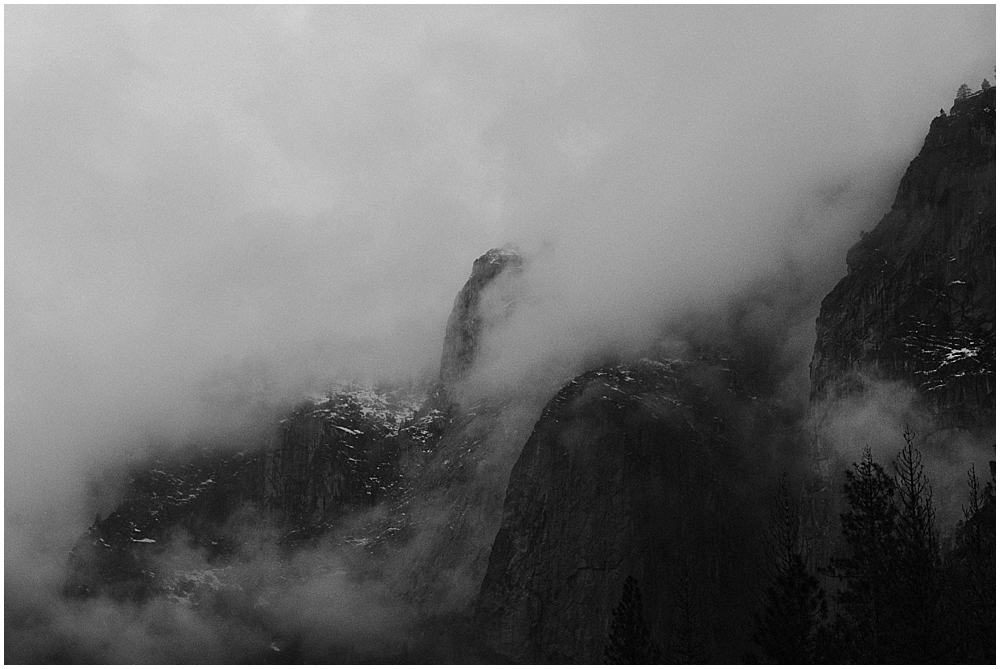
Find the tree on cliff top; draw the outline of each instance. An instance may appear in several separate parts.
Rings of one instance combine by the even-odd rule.
[[[959,88],[957,92],[956,99],[964,99],[969,97],[973,94],[970,88],[967,84],[963,83]]]
[[[622,599],[614,611],[611,623],[608,643],[604,652],[606,662],[612,664],[644,664],[659,663],[661,659],[660,648],[652,641],[650,631],[644,619],[641,593],[637,579],[628,575],[624,584]]]

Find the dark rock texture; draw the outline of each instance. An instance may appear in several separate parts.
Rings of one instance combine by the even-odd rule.
[[[398,466],[400,443],[398,436],[418,407],[416,398],[401,398],[367,389],[354,389],[333,393],[322,403],[301,407],[281,422],[276,445],[260,454],[260,488],[251,491],[250,497],[278,514],[282,521],[301,527],[320,528],[337,516],[358,508],[373,506],[386,498],[399,476]]]
[[[583,374],[561,390],[547,405],[511,474],[500,529],[495,539],[478,604],[478,616],[494,649],[516,661],[602,663],[610,619],[629,575],[639,580],[653,639],[668,653],[676,638],[684,591],[696,593],[697,628],[711,642],[706,650],[717,661],[737,661],[748,640],[739,622],[745,611],[761,520],[756,515],[760,493],[747,473],[761,474],[760,449],[749,448],[752,434],[760,434],[756,401],[737,388],[729,370],[719,364],[645,360],[635,365],[607,368]]]
[[[813,474],[805,480],[805,530],[810,538],[813,566],[825,565],[839,546],[842,474],[862,453],[847,454],[826,427],[835,423],[842,406],[867,401],[873,381],[894,381],[915,388],[922,429],[918,443],[930,453],[948,453],[949,443],[969,435],[984,450],[983,461],[995,457],[989,445],[995,443],[995,184],[995,86],[956,102],[948,114],[933,119],[923,147],[904,174],[890,212],[847,253],[848,273],[824,299],[816,326],[817,336],[810,371],[814,419]]]
[[[848,273],[823,301],[817,324],[817,338],[811,368],[813,401],[856,393],[864,387],[864,377],[906,381],[918,388],[943,425],[970,428],[995,422],[995,155],[995,86],[965,99],[957,99],[949,115],[935,118],[921,150],[904,174],[890,212],[848,252]]]
[[[122,502],[109,516],[95,521],[71,552],[68,593],[80,596],[100,594],[139,599],[162,590],[171,574],[159,574],[150,562],[169,545],[179,543],[202,551],[210,562],[224,561],[240,547],[242,526],[231,521],[235,514],[250,508],[258,525],[268,524],[277,529],[279,542],[288,549],[319,537],[337,527],[350,513],[369,509],[393,496],[399,486],[399,450],[415,438],[410,432],[423,426],[412,418],[420,399],[414,395],[345,388],[318,401],[307,401],[280,422],[270,442],[238,452],[209,448],[188,449],[137,468],[131,477]]]
[[[105,518],[98,518],[72,549],[69,562],[69,577],[65,586],[66,593],[73,596],[105,595],[120,599],[140,600],[162,590],[162,583],[148,562],[178,533],[182,532],[190,538],[193,546],[203,549],[209,559],[224,557],[232,551],[233,541],[225,529],[225,521],[245,500],[255,478],[256,463],[243,453],[224,455],[199,452],[182,454],[168,461],[154,462],[149,468],[135,473],[121,504]]]

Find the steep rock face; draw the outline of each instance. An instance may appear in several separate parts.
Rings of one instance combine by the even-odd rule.
[[[521,255],[511,248],[492,249],[474,262],[471,276],[456,297],[446,328],[440,370],[440,379],[448,387],[461,379],[473,364],[483,330],[490,325],[504,318],[512,307],[513,296],[503,289],[501,275],[515,275],[520,272],[523,262]],[[488,289],[496,286],[501,289],[492,300],[487,299]]]
[[[746,473],[760,468],[748,443],[756,430],[754,400],[735,387],[731,373],[719,364],[643,361],[637,365],[608,368],[583,374],[561,390],[546,406],[511,473],[500,530],[496,536],[478,601],[478,616],[494,649],[518,662],[602,662],[611,614],[620,599],[625,578],[633,575],[642,586],[646,615],[655,639],[668,654],[685,592],[694,592],[702,618],[695,623],[709,643],[707,650],[717,661],[738,661],[748,641],[739,621],[747,602],[752,552],[758,548],[761,519],[754,516],[760,490],[752,487]]]
[[[278,513],[284,522],[319,530],[332,519],[353,509],[375,505],[385,498],[399,477],[398,465],[400,444],[399,435],[419,408],[419,398],[394,396],[369,389],[352,389],[334,393],[319,403],[299,408],[280,423],[276,446],[260,454],[260,489],[251,491],[251,495],[268,509]]]
[[[866,376],[907,381],[919,389],[944,426],[972,428],[994,422],[995,309],[995,87],[956,102],[949,115],[934,119],[923,147],[902,178],[892,210],[847,254],[848,274],[824,300],[817,324],[817,338],[811,368],[813,401],[860,392]]]

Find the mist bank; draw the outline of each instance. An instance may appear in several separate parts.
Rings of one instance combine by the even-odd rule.
[[[340,380],[419,384],[436,374],[448,312],[474,257],[511,240],[524,250],[527,264],[516,284],[517,310],[486,337],[471,383],[475,392],[550,386],[606,361],[634,357],[665,341],[682,348],[695,336],[723,338],[758,361],[769,392],[799,403],[818,302],[843,272],[846,248],[888,208],[897,182],[940,106],[947,107],[959,82],[977,82],[994,62],[994,7],[751,8],[146,8],[18,7],[6,13],[5,386],[5,556],[10,592],[57,587],[63,557],[95,513],[113,506],[123,467],[155,449],[207,443],[229,450],[254,443],[302,396]]]

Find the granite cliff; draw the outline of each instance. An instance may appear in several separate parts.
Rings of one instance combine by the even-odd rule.
[[[890,212],[848,252],[848,273],[823,301],[816,328],[817,336],[811,371],[813,401],[862,392],[866,378],[904,381],[917,388],[942,425],[975,429],[995,422],[995,135],[995,86],[956,101],[949,114],[933,119],[923,147],[902,178]]]
[[[747,605],[761,523],[761,490],[747,474],[767,467],[766,457],[750,443],[767,429],[768,413],[721,361],[708,359],[686,361],[643,359],[637,363],[588,371],[565,386],[547,405],[511,474],[501,527],[496,537],[478,603],[479,620],[493,649],[518,662],[602,663],[610,619],[629,575],[640,582],[647,620],[668,661],[694,662],[712,657],[737,662],[748,641],[740,622]],[[699,657],[684,656],[684,628],[704,639]]]
[[[847,252],[847,273],[824,299],[816,323],[816,340],[810,370],[812,416],[810,434],[815,473],[806,482],[809,530],[814,542],[814,558],[819,565],[834,554],[838,533],[840,472],[849,466],[834,426],[845,403],[864,403],[883,381],[916,391],[914,408],[923,427],[917,441],[933,455],[945,455],[955,442],[969,440],[977,444],[980,471],[995,453],[995,381],[995,183],[995,87],[989,87],[967,97],[956,99],[949,113],[934,118],[921,149],[903,175],[890,211]]]

